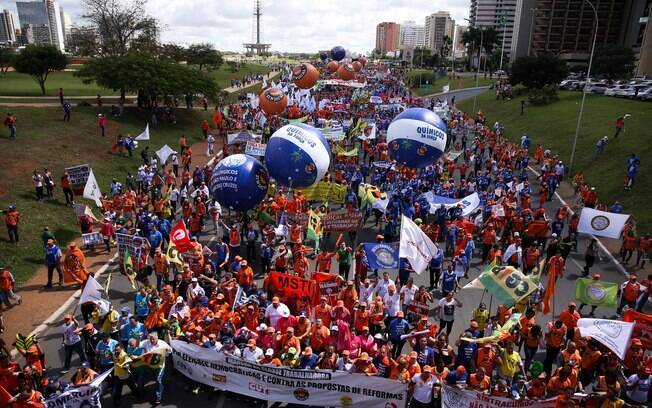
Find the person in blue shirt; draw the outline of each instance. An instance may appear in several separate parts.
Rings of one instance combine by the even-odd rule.
[[[461,337],[458,341],[458,349],[455,364],[459,366],[471,367],[472,362],[476,360],[477,347],[477,343],[464,340]],[[473,338],[473,334],[469,331],[466,331],[462,337],[469,338]]]
[[[444,298],[448,293],[455,292],[458,288],[458,278],[453,269],[452,265],[449,265],[446,271],[442,275],[442,286],[441,291]]]
[[[135,300],[135,310],[137,318],[143,323],[149,312],[149,296],[146,287],[142,286],[139,291],[136,295]]]
[[[410,274],[413,270],[409,262],[406,258],[400,258],[399,260],[399,264],[398,279],[401,286],[404,286],[407,282],[410,276]]]
[[[131,316],[128,322],[120,327],[120,339],[122,344],[127,348],[130,339],[135,339],[139,342],[143,340],[147,337],[147,330],[141,322],[138,322],[135,316]]]
[[[557,234],[557,236],[561,236],[564,228],[564,224],[563,219],[562,219],[558,217],[558,218],[551,223],[551,233]]]
[[[430,276],[430,288],[431,290],[438,287],[441,274],[441,270],[443,263],[443,250],[437,246],[436,253],[432,258],[430,262],[429,268]]]
[[[96,365],[98,373],[101,373],[113,367],[113,355],[117,341],[111,338],[109,333],[102,333],[101,337],[101,341],[97,344],[96,349],[96,354],[97,358]]]
[[[417,361],[421,367],[427,365],[434,366],[435,356],[434,350],[428,345],[428,341],[426,337],[421,337],[416,345],[415,344],[414,350],[417,354]]]
[[[150,231],[148,235],[148,240],[151,245],[150,252],[150,256],[154,256],[155,249],[161,247],[163,240],[163,236],[158,229],[156,225],[152,224],[150,227]]]
[[[466,272],[468,273],[471,261],[473,257],[473,253],[475,249],[475,242],[473,238],[472,234],[467,234],[467,241],[465,249],[465,256],[467,261],[466,264]]]
[[[53,239],[48,239],[45,248],[45,255],[48,272],[48,280],[45,286],[47,288],[51,288],[52,286],[53,273],[55,269],[58,274],[58,283],[60,287],[63,282],[63,275],[61,267],[61,262],[62,253],[59,247],[55,244]]]
[[[220,277],[221,271],[226,270],[228,266],[229,254],[229,248],[227,244],[223,242],[223,238],[219,236],[217,238],[217,242],[214,249],[215,262],[216,266],[215,273]]]
[[[169,220],[164,218],[158,221],[158,229],[161,234],[166,245],[169,244],[169,236],[171,228],[171,224]]]
[[[392,320],[389,326],[389,338],[393,345],[392,350],[392,357],[397,359],[399,355],[400,356],[402,349],[407,339],[401,339],[401,336],[409,333],[410,329],[410,326],[408,322],[404,317],[403,311],[397,311],[396,318]]]
[[[459,365],[456,370],[449,372],[446,378],[446,383],[450,386],[461,388],[466,388],[468,379],[468,375],[466,369],[463,365]]]
[[[312,352],[312,348],[308,345],[304,350],[301,357],[299,361],[299,369],[315,369],[317,365],[318,357],[315,353]]]

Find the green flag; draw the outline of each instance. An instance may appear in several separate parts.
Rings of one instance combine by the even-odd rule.
[[[511,307],[534,291],[537,286],[533,280],[514,267],[510,266],[495,266],[490,268],[485,269],[478,278],[483,287],[492,295],[497,298],[498,302],[506,307]]]
[[[579,302],[590,305],[615,308],[617,306],[618,290],[618,283],[608,282],[586,278],[580,278],[576,280],[576,298]]]
[[[308,214],[308,222],[306,234],[308,239],[311,239],[315,241],[315,247],[318,248],[322,234],[321,220],[319,216],[311,210]]]
[[[133,262],[128,246],[125,250],[123,260],[123,264],[125,272],[129,271],[129,270],[133,271]]]

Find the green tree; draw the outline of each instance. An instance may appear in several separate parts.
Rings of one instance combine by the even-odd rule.
[[[539,54],[516,59],[511,65],[510,82],[514,85],[521,84],[530,89],[541,89],[548,85],[556,85],[568,75],[568,68],[566,62],[556,55],[550,54]]]
[[[217,94],[219,89],[214,80],[198,70],[174,63],[157,60],[149,55],[138,54],[134,53],[119,57],[107,57],[99,58],[88,63],[80,70],[74,74],[84,79],[84,83],[95,81],[99,86],[109,89],[120,91],[123,96],[128,92],[138,93],[138,95],[151,100],[167,96],[180,96],[190,94],[202,94],[208,96],[213,96]]]
[[[43,96],[46,94],[45,84],[50,72],[64,70],[67,64],[67,57],[56,48],[50,45],[29,45],[24,49],[15,55],[11,64],[17,72],[27,74],[33,77],[39,85]]]
[[[482,51],[484,51],[486,55],[490,55],[497,44],[498,40],[498,35],[495,29],[491,27],[485,29],[481,29],[476,27],[470,27],[467,31],[463,33],[461,41],[467,47],[469,56],[476,55],[478,63],[480,63]],[[468,68],[470,71],[473,58],[469,58],[469,63]],[[482,43],[482,49],[480,46]]]
[[[8,70],[11,65],[12,60],[14,56],[14,49],[7,47],[0,47],[0,74],[5,74]]]
[[[597,75],[604,75],[610,80],[630,77],[635,67],[635,56],[633,50],[630,48],[615,44],[607,44],[599,47],[596,51],[593,62],[592,71]]]
[[[131,48],[132,42],[136,41],[136,45],[151,45],[152,42],[156,42],[156,37],[160,30],[158,21],[147,14],[146,10],[147,0],[82,0],[85,11],[83,17],[88,20],[97,31],[101,40],[95,54],[106,56],[121,56],[127,54]]]
[[[197,65],[202,72],[204,66],[214,69],[218,69],[224,61],[220,53],[209,43],[191,44],[187,51],[187,60],[188,64]]]
[[[439,64],[440,59],[439,55],[433,54],[429,48],[416,47],[414,51],[412,62],[412,64],[416,66],[433,68]]]
[[[183,47],[179,45],[170,43],[160,45],[159,54],[159,58],[165,60],[173,62],[178,63],[187,59],[187,50]]]

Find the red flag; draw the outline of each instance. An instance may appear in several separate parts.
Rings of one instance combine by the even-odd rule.
[[[170,230],[170,239],[172,243],[176,246],[178,252],[182,253],[194,249],[190,239],[188,231],[183,220],[181,220]]]
[[[312,280],[316,281],[317,285],[313,299],[313,307],[320,303],[320,298],[323,296],[327,297],[329,304],[334,305],[337,300],[339,292],[339,276],[328,273],[316,272],[311,275]]]
[[[0,406],[8,406],[9,402],[13,397],[1,384],[0,386]]]
[[[632,339],[636,338],[641,340],[643,347],[648,350],[652,349],[652,315],[638,312],[633,310],[629,310],[623,314],[623,322],[635,322],[634,330],[632,335]]]
[[[551,312],[551,301],[553,297],[555,292],[555,288],[557,277],[557,272],[556,268],[550,268],[549,278],[547,286],[543,300],[543,315],[547,314]]]
[[[281,296],[286,300],[295,300],[306,296],[310,299],[313,299],[314,293],[316,286],[314,281],[291,275],[284,273],[273,271],[269,275],[274,294]]]

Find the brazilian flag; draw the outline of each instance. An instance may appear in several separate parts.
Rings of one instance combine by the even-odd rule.
[[[132,361],[129,365],[131,371],[137,378],[140,373],[156,377],[162,372],[165,364],[166,353],[165,349],[155,349],[148,353],[138,356],[131,356]]]
[[[320,240],[322,235],[322,230],[321,219],[315,212],[311,210],[308,215],[308,223],[306,232],[307,238],[315,241],[315,248],[319,247]]]
[[[618,291],[618,283],[607,282],[585,278],[580,278],[576,280],[576,299],[580,302],[589,305],[599,306],[613,308],[617,307]]]

